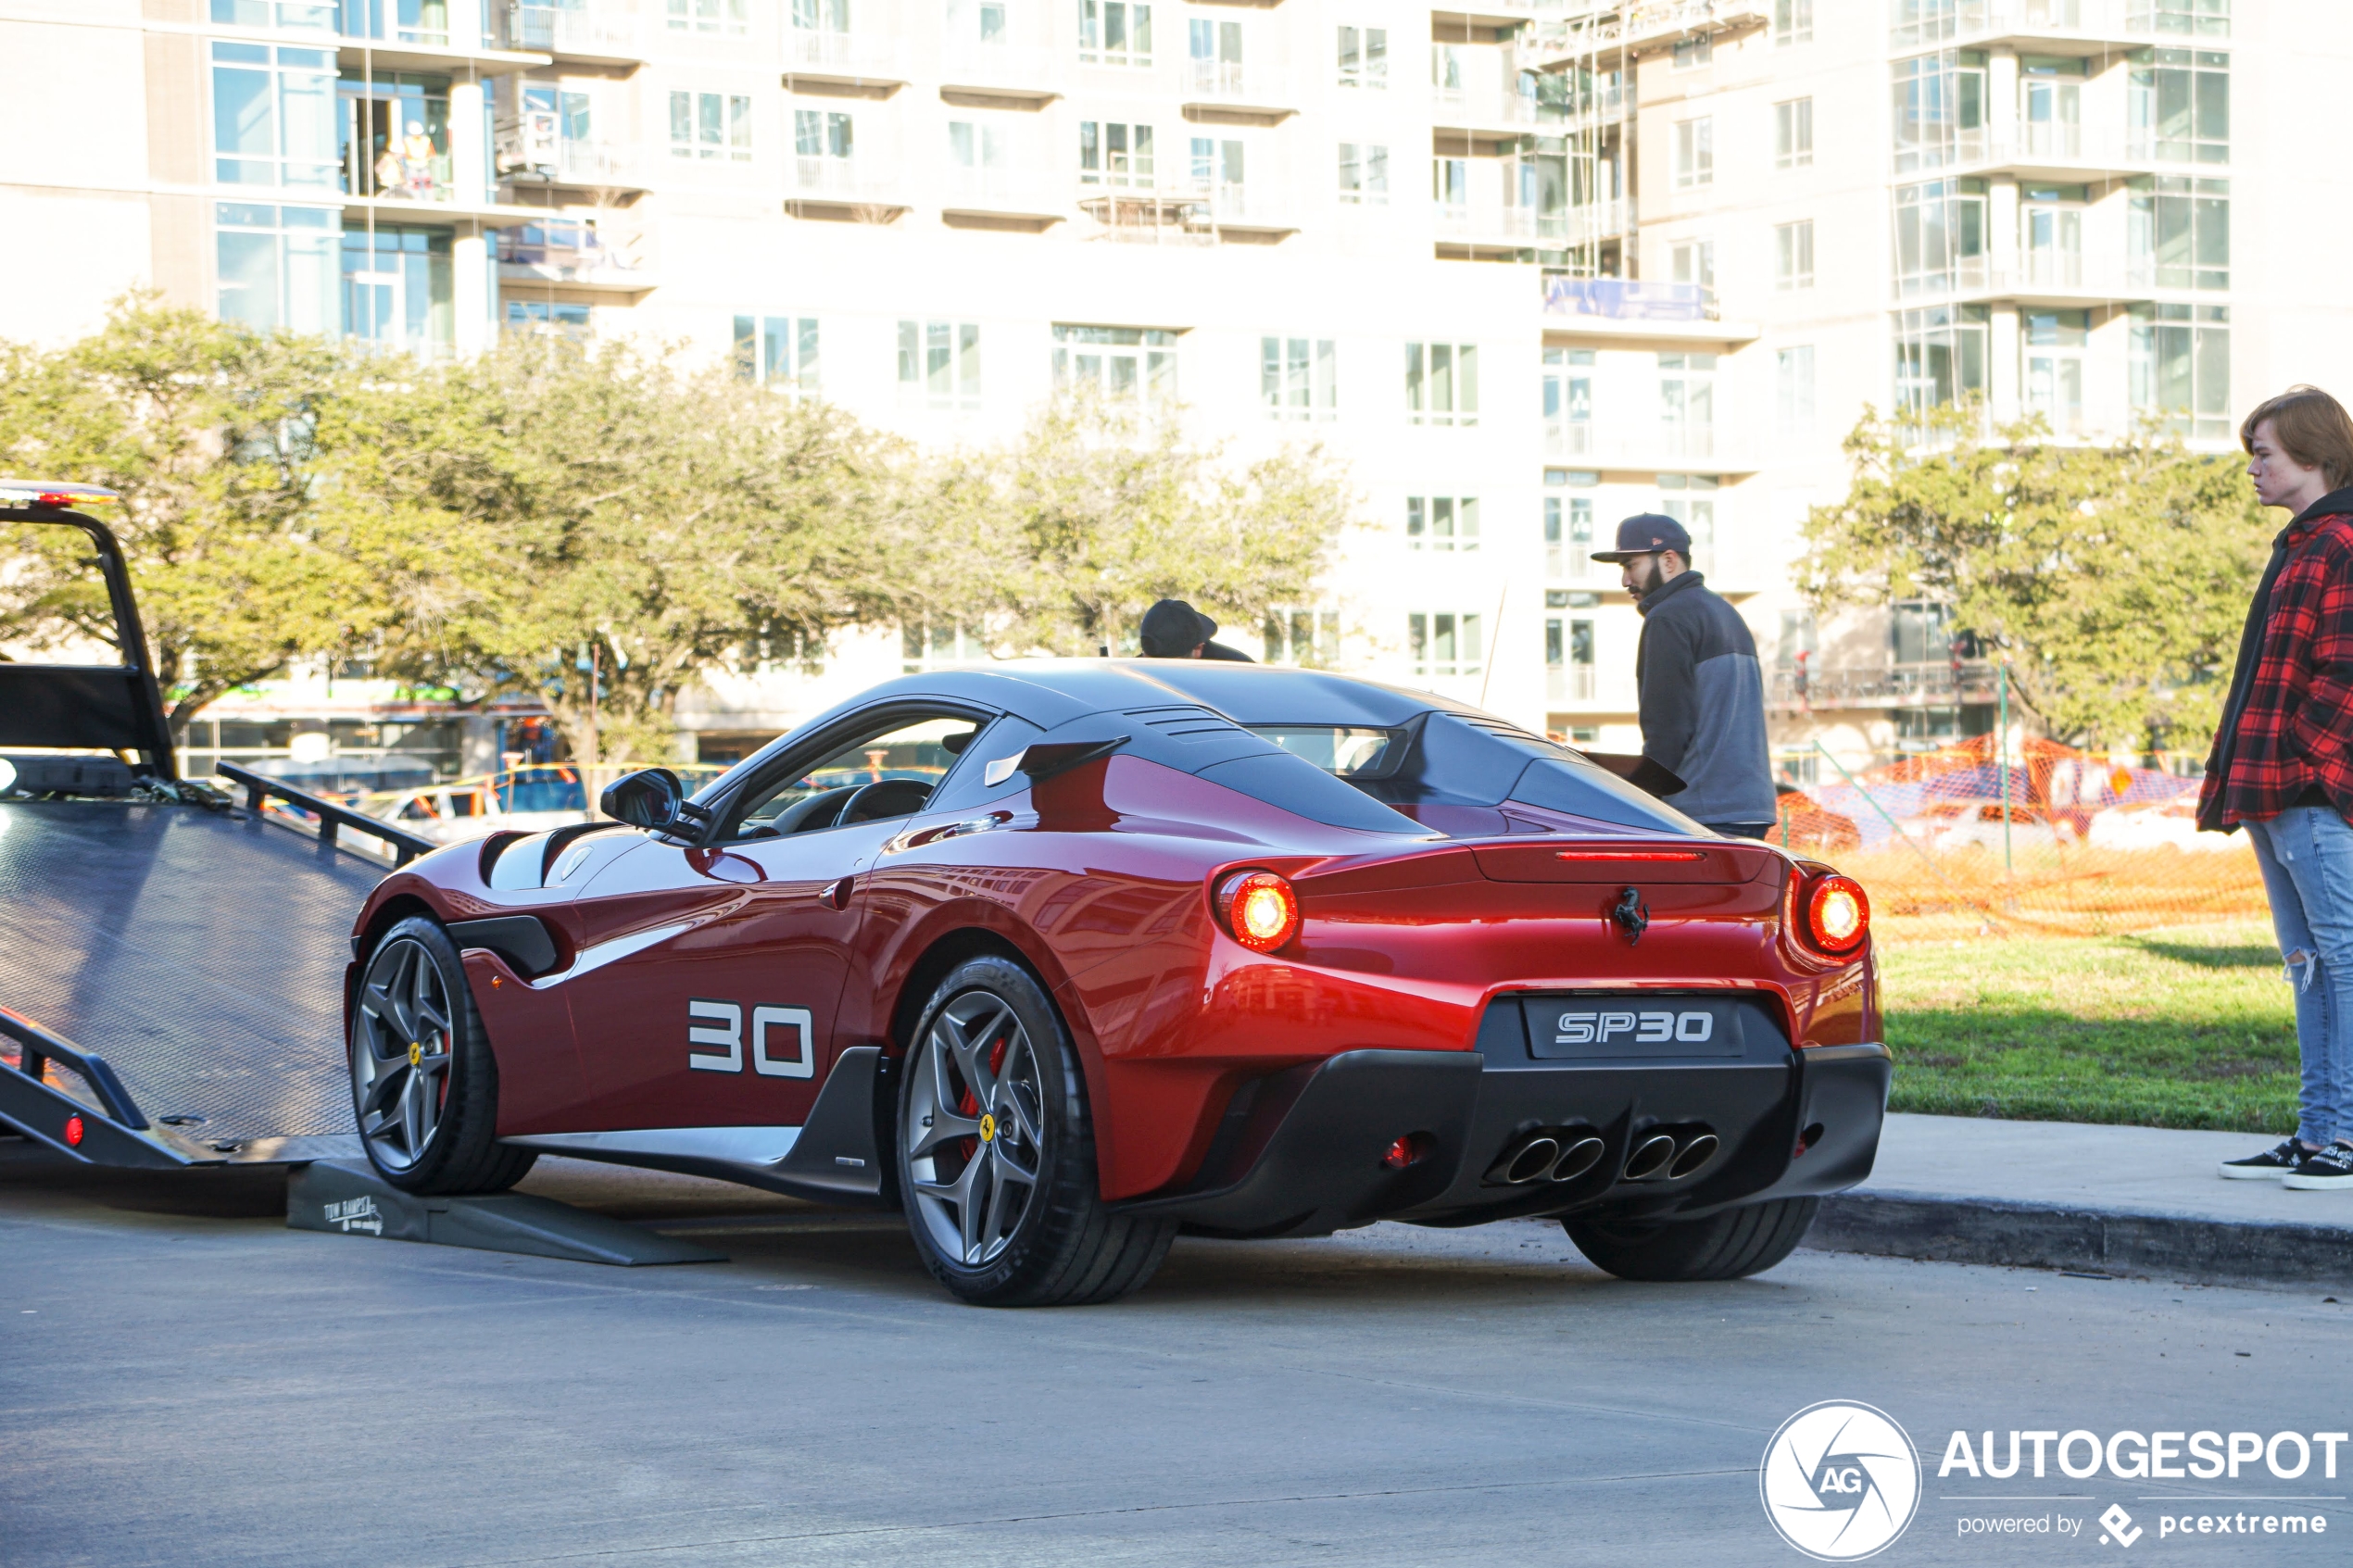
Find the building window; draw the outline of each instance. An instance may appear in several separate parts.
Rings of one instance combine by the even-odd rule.
[[[342,326],[338,295],[338,257],[342,222],[340,209],[223,203],[216,206],[218,313],[221,320],[240,322],[259,331],[283,330],[308,334],[337,336]]]
[[[2026,282],[2035,285],[2076,287],[2082,283],[2082,230],[2088,193],[2083,185],[2051,187],[2023,186],[2020,192],[2020,260]]]
[[[2132,399],[2135,412],[2158,416],[2169,430],[2192,438],[2223,439],[2232,433],[2229,361],[2229,313],[2226,307],[2180,304],[2143,304],[2133,306],[2131,353]]]
[[[1711,353],[1660,353],[1657,358],[1659,378],[1661,433],[1667,450],[1679,456],[1705,458],[1713,455],[1714,394],[1718,357]]]
[[[739,315],[733,318],[733,363],[737,379],[800,395],[816,395],[820,386],[820,330],[815,318]]]
[[[1776,437],[1784,442],[1806,441],[1813,436],[1815,415],[1815,348],[1809,345],[1780,349],[1776,358]]]
[[[1774,0],[1773,37],[1776,47],[1811,43],[1813,35],[1813,0]]]
[[[1811,659],[1818,650],[1818,635],[1816,615],[1810,610],[1784,609],[1780,612],[1780,631],[1775,648],[1775,664],[1778,669],[1794,671]]]
[[[1716,529],[1715,498],[1721,481],[1714,475],[1661,473],[1655,477],[1661,495],[1658,510],[1683,524],[1692,540],[1691,566],[1703,571],[1712,569]]]
[[[1709,64],[1712,58],[1712,35],[1703,32],[1676,40],[1672,49],[1672,69],[1676,70],[1691,69]]]
[[[674,157],[711,160],[749,161],[752,155],[751,99],[749,95],[674,91],[669,93],[671,152]],[[834,116],[838,119],[847,127],[848,116]]]
[[[1385,90],[1387,83],[1387,29],[1341,26],[1338,28],[1338,82],[1341,86]]]
[[[1151,6],[1129,0],[1079,0],[1080,17],[1079,59],[1084,63],[1120,67],[1150,68],[1152,55]]]
[[[1387,205],[1389,198],[1389,161],[1387,145],[1344,142],[1339,144],[1339,197],[1343,204]]]
[[[454,194],[449,150],[448,106],[449,80],[445,77],[381,72],[371,76],[353,69],[343,72],[337,85],[342,106],[346,191],[414,201],[449,200]]]
[[[508,332],[558,335],[577,341],[588,337],[591,326],[591,307],[585,303],[510,298],[505,303],[504,320]]]
[[[1542,403],[1546,452],[1548,456],[1567,457],[1585,455],[1592,448],[1593,350],[1548,348],[1543,350]]]
[[[2127,24],[2133,30],[2166,34],[2227,37],[2231,30],[2231,0],[2132,0]]]
[[[1202,93],[1233,94],[1243,90],[1243,28],[1239,22],[1194,18],[1188,21],[1188,58],[1190,86]]]
[[[1983,156],[1986,122],[1986,56],[1983,51],[1945,51],[1894,63],[1893,71],[1894,167],[1898,172],[1940,169]]]
[[[2084,356],[2088,340],[2089,316],[2087,311],[2024,308],[2020,313],[2020,366],[2024,405],[2027,411],[2043,415],[2055,433],[2066,436],[2083,433]]]
[[[1709,240],[1686,240],[1673,243],[1669,249],[1669,272],[1672,282],[1695,286],[1701,290],[1702,300],[1712,300],[1714,282],[1714,242]]]
[[[1902,295],[1944,293],[1984,283],[1987,229],[1985,182],[1976,180],[1940,180],[1897,188],[1895,194],[1895,257],[1897,292]]]
[[[1569,619],[1547,618],[1545,624],[1545,656],[1547,670],[1547,701],[1552,702],[1590,702],[1595,697],[1596,684],[1594,621],[1583,618]]]
[[[935,320],[924,321],[903,320],[898,322],[898,381],[902,400],[936,410],[976,411],[981,402],[980,329],[978,323]]]
[[[1337,383],[1335,340],[1266,335],[1262,337],[1262,404],[1270,417],[1280,420],[1331,420],[1337,418]]]
[[[1982,0],[1889,0],[1892,16],[1891,43],[1898,48],[1942,42],[1954,36],[1957,30],[1960,6],[1967,6],[1982,13]]]
[[[2223,290],[2230,287],[2229,181],[2158,175],[2133,180],[2130,199],[2128,247],[2135,282],[2168,288]]]
[[[335,55],[328,49],[272,48],[258,44],[215,43],[211,45],[215,177],[220,183],[334,189],[338,182]]]
[[[1406,344],[1405,388],[1408,419],[1410,423],[1469,427],[1478,424],[1477,349],[1475,344],[1417,343]]]
[[[1414,674],[1428,676],[1477,675],[1482,668],[1482,618],[1478,613],[1445,612],[1414,612],[1407,616],[1408,648]]]
[[[1008,130],[994,123],[954,120],[948,123],[950,174],[965,186],[985,183],[988,176],[1007,167]]]
[[[1409,496],[1406,500],[1405,537],[1408,549],[1448,553],[1470,553],[1479,549],[1479,508],[1477,496]]]
[[[1777,291],[1810,290],[1814,282],[1814,222],[1809,220],[1775,226],[1775,277]]]
[[[985,662],[990,658],[985,640],[976,630],[961,624],[910,621],[902,622],[902,672],[912,674]]]
[[[215,22],[240,27],[333,32],[337,31],[336,5],[331,0],[211,0],[209,19]]]
[[[748,35],[750,0],[667,0],[667,22],[669,31],[741,36]]]
[[[1139,404],[1156,410],[1172,406],[1177,395],[1176,333],[1161,330],[1056,324],[1053,328],[1052,379],[1057,394],[1092,393],[1118,404]]]
[[[1551,580],[1580,580],[1592,575],[1595,563],[1592,561],[1594,522],[1593,501],[1591,496],[1545,495],[1542,513],[1546,579]],[[1598,475],[1579,475],[1590,483],[1598,480]]]
[[[1282,665],[1328,667],[1338,663],[1340,652],[1340,617],[1338,612],[1305,609],[1271,610],[1262,621],[1264,663]]]
[[[444,357],[454,345],[452,235],[450,230],[379,223],[371,229],[346,226],[342,238],[343,326],[349,336],[427,357]]]
[[[1779,103],[1774,106],[1776,149],[1776,167],[1784,169],[1810,166],[1813,161],[1813,105],[1810,96]]]
[[[1240,140],[1197,137],[1189,138],[1189,182],[1191,191],[1215,200],[1214,212],[1223,217],[1239,217],[1247,210],[1245,144]]]
[[[1985,395],[1989,316],[1988,307],[1980,304],[1953,307],[1943,306],[1903,310],[1896,313],[1894,405],[1900,415],[1917,420],[1931,408]]]
[[[2226,54],[2182,49],[2142,50],[2133,59],[2128,105],[2133,156],[2183,163],[2222,164],[2229,162],[2230,136],[2229,57]]]
[[[1704,117],[1679,122],[1674,126],[1674,182],[1678,189],[1705,186],[1713,183],[1713,151],[1712,117]]]
[[[1149,125],[1090,121],[1080,122],[1080,176],[1082,183],[1149,189],[1155,183],[1153,128]]]

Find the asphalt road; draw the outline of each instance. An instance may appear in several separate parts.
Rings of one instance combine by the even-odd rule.
[[[696,1235],[732,1262],[635,1271],[285,1230],[281,1185],[264,1173],[145,1179],[69,1173],[0,1144],[0,1565],[786,1564],[1803,1563],[1770,1530],[1759,1501],[1758,1459],[1777,1426],[1817,1400],[1868,1401],[1903,1424],[1926,1464],[1918,1515],[1880,1563],[2108,1561],[2096,1516],[2114,1501],[2135,1516],[2132,1557],[2189,1562],[2344,1562],[2353,1547],[2353,1479],[2274,1480],[2256,1465],[2236,1483],[1937,1478],[1953,1429],[2343,1431],[2353,1418],[2353,1310],[2308,1293],[2238,1291],[1803,1252],[1762,1279],[1704,1287],[1625,1285],[1584,1265],[1557,1227],[1524,1223],[1448,1234],[1393,1226],[1293,1244],[1181,1240],[1156,1283],[1126,1303],[1089,1310],[998,1313],[953,1305],[924,1275],[895,1217],[832,1213],[719,1185],[548,1161],[535,1190]],[[2159,1513],[2320,1515],[2325,1537],[2159,1536]],[[2052,1534],[1962,1537],[1963,1519],[2052,1519]]]

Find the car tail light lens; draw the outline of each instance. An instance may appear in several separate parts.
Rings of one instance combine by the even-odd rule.
[[[1262,953],[1274,951],[1291,940],[1300,928],[1301,917],[1296,895],[1287,879],[1268,871],[1243,872],[1226,881],[1217,896],[1217,911],[1232,936],[1244,947]]]
[[[1860,884],[1845,875],[1831,873],[1815,881],[1806,894],[1803,921],[1810,943],[1826,953],[1843,956],[1858,950],[1868,937],[1869,923],[1868,895]]]
[[[69,1147],[78,1147],[85,1140],[85,1125],[82,1119],[78,1115],[70,1115],[64,1124],[64,1139]]]

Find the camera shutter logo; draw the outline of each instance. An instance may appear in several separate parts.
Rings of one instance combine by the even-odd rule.
[[[1760,1469],[1760,1496],[1768,1520],[1789,1546],[1819,1562],[1850,1562],[1870,1557],[1896,1540],[1911,1522],[1919,1500],[1921,1475],[1918,1455],[1906,1434],[1893,1419],[1870,1405],[1827,1400],[1806,1408],[1786,1421],[1768,1442]]]

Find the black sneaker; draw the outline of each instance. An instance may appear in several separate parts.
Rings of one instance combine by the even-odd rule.
[[[2339,1140],[2304,1159],[2284,1180],[2284,1186],[2298,1190],[2353,1189],[2353,1144]]]
[[[2282,1179],[2297,1169],[2306,1160],[2309,1152],[2292,1135],[2273,1148],[2259,1154],[2241,1160],[2224,1162],[2220,1165],[2220,1174],[2224,1180]]]

